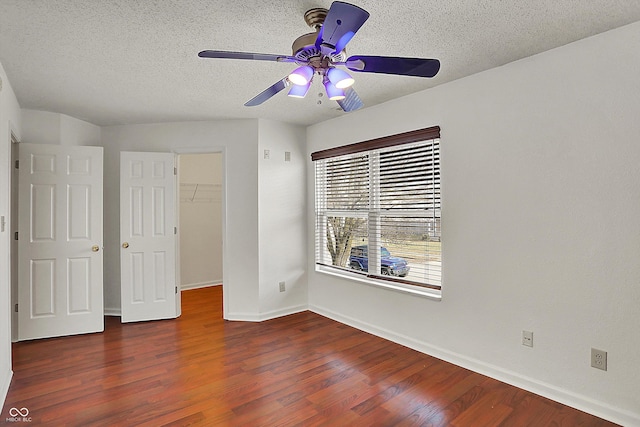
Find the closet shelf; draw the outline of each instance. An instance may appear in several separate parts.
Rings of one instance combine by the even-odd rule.
[[[221,201],[221,184],[184,183],[180,183],[180,201],[187,203],[212,203]]]

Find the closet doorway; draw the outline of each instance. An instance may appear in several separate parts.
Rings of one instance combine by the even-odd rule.
[[[222,285],[223,279],[223,153],[216,153],[179,154],[179,216],[180,288],[183,290]]]

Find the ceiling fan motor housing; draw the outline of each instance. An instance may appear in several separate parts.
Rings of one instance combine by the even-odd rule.
[[[316,31],[319,31],[328,13],[328,10],[324,8],[313,8],[304,13],[304,18],[305,22],[313,29]]]
[[[317,72],[328,67],[328,62],[344,62],[346,59],[346,51],[342,50],[341,52],[324,55],[315,45],[318,38],[318,34],[323,24],[329,10],[322,8],[315,8],[307,11],[304,16],[305,21],[315,32],[305,34],[299,37],[293,42],[292,49],[292,56],[300,60],[300,65],[309,63]]]

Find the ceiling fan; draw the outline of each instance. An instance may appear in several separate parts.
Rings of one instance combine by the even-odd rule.
[[[289,86],[289,96],[302,98],[306,95],[315,76],[321,77],[328,99],[336,101],[345,112],[357,110],[364,105],[352,86],[355,80],[346,72],[336,66],[342,66],[354,72],[377,73],[423,77],[433,77],[439,72],[440,62],[436,59],[357,55],[348,57],[344,48],[369,17],[369,13],[358,6],[334,0],[329,10],[322,8],[309,9],[304,16],[305,22],[316,31],[301,36],[295,40],[292,46],[292,56],[284,55],[207,50],[199,52],[198,56],[204,58],[242,59],[296,63],[298,67],[289,74],[244,104],[246,106],[258,106]]]

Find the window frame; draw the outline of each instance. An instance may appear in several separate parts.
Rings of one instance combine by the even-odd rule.
[[[366,283],[424,296],[440,299],[442,284],[442,278],[438,285],[426,283],[419,283],[398,277],[376,275],[368,272],[380,270],[380,254],[370,250],[372,257],[368,258],[369,271],[364,273],[357,273],[350,269],[319,262],[317,253],[320,247],[323,251],[326,244],[325,231],[317,229],[327,227],[326,222],[318,219],[331,216],[335,217],[339,210],[328,209],[326,205],[326,194],[319,193],[319,188],[326,188],[326,183],[318,180],[318,172],[314,175],[316,180],[314,193],[316,230],[314,237],[314,243],[316,247],[316,253],[314,261],[317,271],[361,281]],[[372,165],[378,160],[373,157],[380,154],[376,150],[433,140],[440,140],[440,130],[439,125],[427,128],[420,129],[314,152],[311,156],[313,162],[337,157],[366,152],[369,158],[369,174],[372,175],[371,180],[379,179],[379,173],[371,172],[376,170]],[[380,194],[371,194],[376,192],[376,185],[372,185],[370,189],[370,203],[366,212],[361,210],[342,212],[345,217],[363,217],[374,224],[374,228],[379,227],[380,218],[385,215],[375,208]],[[367,245],[376,245],[375,241],[379,238],[379,230],[368,231],[369,239]],[[437,172],[440,176],[440,166],[438,162]],[[442,210],[439,204],[439,211],[441,220]],[[320,173],[322,177],[326,178],[326,173]],[[440,155],[438,144],[438,160]]]

